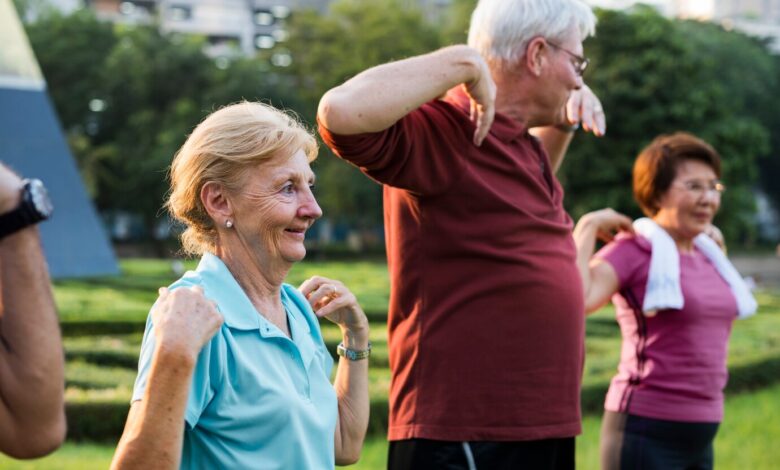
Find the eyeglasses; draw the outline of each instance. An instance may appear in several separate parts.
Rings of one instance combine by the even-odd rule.
[[[579,76],[582,76],[587,68],[590,62],[588,58],[578,55],[552,42],[548,41],[547,40],[547,44],[558,50],[562,51],[569,55],[572,60],[572,65],[574,66],[575,70]]]
[[[715,180],[716,181],[705,182],[697,180],[687,181],[682,183],[682,188],[697,198],[700,198],[706,194],[709,195],[711,193],[719,198],[726,189],[725,185],[719,181]]]

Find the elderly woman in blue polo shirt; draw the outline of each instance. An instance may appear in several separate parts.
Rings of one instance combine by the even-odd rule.
[[[304,259],[304,233],[322,213],[311,191],[315,179],[309,164],[316,156],[316,141],[297,121],[267,105],[244,102],[215,111],[196,128],[174,158],[171,169],[171,191],[167,205],[173,217],[188,226],[182,236],[184,251],[202,256],[199,266],[162,290],[147,322],[128,420],[111,468],[185,468],[322,469],[357,462],[367,427],[369,406],[367,386],[368,322],[354,295],[340,282],[322,277],[310,278],[299,290],[283,282],[293,264]],[[340,325],[344,337],[334,384],[329,381],[333,361],[325,347],[317,318],[322,316]]]

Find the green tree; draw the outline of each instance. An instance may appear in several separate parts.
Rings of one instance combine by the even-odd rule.
[[[313,122],[320,97],[329,89],[342,83],[349,78],[372,66],[432,51],[440,46],[439,30],[427,22],[419,9],[405,7],[399,0],[380,0],[369,2],[354,0],[340,0],[333,3],[325,16],[312,11],[296,12],[290,23],[290,41],[286,46],[290,51],[293,61],[290,71],[304,104],[300,111],[309,122]],[[326,215],[337,220],[369,226],[381,223],[382,204],[380,187],[349,165],[333,157],[329,150],[323,147],[316,169],[320,182],[318,196]]]
[[[290,83],[261,60],[239,59],[220,63],[221,67],[203,53],[204,39],[194,36],[162,35],[155,26],[120,27],[98,21],[91,12],[82,10],[69,15],[55,14],[41,15],[26,28],[48,84],[50,92],[85,181],[100,210],[123,210],[142,216],[150,233],[156,221],[167,187],[166,170],[175,152],[195,125],[208,113],[224,105],[244,99],[265,101],[276,105],[301,107]]]
[[[100,178],[101,163],[105,157],[104,153],[90,153],[90,138],[88,134],[94,125],[94,112],[90,108],[90,103],[98,98],[102,84],[102,65],[117,41],[111,25],[99,22],[91,12],[81,10],[67,16],[53,10],[38,16],[36,21],[25,26],[27,33],[47,83],[48,89],[88,189],[93,196],[97,193],[97,182]]]
[[[599,35],[587,42],[586,51],[594,64],[585,79],[601,98],[608,116],[608,133],[604,139],[596,139],[589,135],[578,135],[561,170],[561,177],[567,190],[566,205],[575,218],[589,210],[607,205],[635,216],[640,213],[631,196],[630,184],[632,163],[638,151],[657,135],[679,131],[689,131],[712,143],[724,155],[724,179],[729,188],[717,221],[730,241],[752,237],[750,217],[754,210],[750,189],[756,180],[756,160],[768,151],[768,132],[759,120],[743,111],[749,107],[748,93],[737,91],[723,70],[721,43],[731,41],[726,36],[733,34],[711,25],[666,19],[650,8],[637,8],[630,12],[599,10]],[[756,65],[756,60],[744,55],[745,64],[730,62],[727,66],[743,71]]]

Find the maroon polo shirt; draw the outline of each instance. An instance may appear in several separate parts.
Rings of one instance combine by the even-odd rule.
[[[583,358],[584,315],[581,282],[575,263],[575,248],[571,234],[572,221],[562,207],[563,192],[538,141],[522,126],[499,113],[481,148],[472,144],[474,128],[468,117],[468,99],[461,93],[450,93],[444,100],[430,101],[382,132],[349,136],[335,135],[320,125],[321,137],[340,157],[358,166],[366,175],[383,184],[386,239],[391,288],[388,322],[391,381],[389,440],[420,438],[457,441],[503,441],[571,437],[581,432],[579,397]]]

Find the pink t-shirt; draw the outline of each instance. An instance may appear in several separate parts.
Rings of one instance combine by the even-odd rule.
[[[650,318],[641,313],[650,262],[651,246],[646,239],[639,237],[620,237],[595,255],[609,263],[617,272],[620,288],[612,299],[623,339],[618,374],[612,379],[605,403],[605,410],[653,418],[689,422],[721,422],[723,415],[723,392],[728,376],[726,364],[729,338],[732,324],[737,314],[736,300],[726,282],[707,258],[698,250],[690,254],[680,253],[681,286],[685,304],[681,310],[662,310]]]

